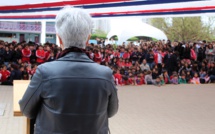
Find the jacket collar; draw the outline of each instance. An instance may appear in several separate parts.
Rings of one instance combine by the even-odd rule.
[[[95,62],[91,60],[85,53],[79,52],[69,52],[69,53],[62,57],[57,60],[58,61],[69,61],[84,62],[93,62],[91,63]]]

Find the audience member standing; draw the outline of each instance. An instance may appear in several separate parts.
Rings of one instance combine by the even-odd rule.
[[[200,62],[202,62],[206,57],[205,53],[206,49],[204,46],[204,44],[201,44],[200,48],[198,50],[197,60]]]
[[[38,64],[44,63],[45,61],[45,52],[43,48],[44,47],[40,45],[36,51],[36,54],[37,60],[36,60]]]
[[[5,47],[4,58],[4,63],[8,68],[8,64],[12,61],[12,55],[13,57],[12,52],[12,50],[11,52],[8,46]]]
[[[214,49],[212,44],[209,44],[207,48],[206,47],[205,55],[206,53],[206,58],[210,64],[211,63],[214,62],[215,58],[214,59],[215,55],[215,47]]]
[[[149,50],[149,52],[146,57],[147,62],[151,70],[152,70],[152,69],[154,66],[155,65],[154,60],[154,54],[152,50]]]
[[[4,42],[0,40],[0,65],[4,63],[4,57],[5,51],[4,46]]]
[[[8,71],[6,66],[4,65],[3,64],[2,70],[0,72],[2,76],[1,77],[1,82],[3,85],[7,85],[7,82],[10,75],[10,71]]]
[[[30,51],[29,47],[27,43],[25,46],[24,44],[24,49],[22,49],[22,62],[30,63],[31,49]]]

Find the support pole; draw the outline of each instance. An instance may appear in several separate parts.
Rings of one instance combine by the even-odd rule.
[[[60,42],[58,36],[56,34],[56,45],[60,46]]]
[[[45,42],[46,44],[46,22],[47,21],[43,20],[41,22],[41,32],[40,43],[42,43],[42,46]]]

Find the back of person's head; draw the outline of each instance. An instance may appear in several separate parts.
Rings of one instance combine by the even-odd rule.
[[[173,74],[174,79],[175,78],[178,78],[178,75],[177,74]]]
[[[205,43],[208,41],[204,40],[201,42]]]
[[[151,75],[152,72],[149,70],[147,72],[148,75]]]
[[[4,45],[4,41],[2,40],[0,40],[0,45]]]
[[[16,70],[20,67],[16,64],[12,63],[11,66],[12,69]]]
[[[157,76],[156,79],[156,81],[160,81],[162,77],[161,76]]]
[[[183,72],[181,75],[182,78],[186,76]]]
[[[64,49],[72,47],[85,48],[87,42],[90,37],[91,31],[93,27],[93,22],[91,16],[86,12],[82,9],[74,8],[67,6],[60,10],[56,17],[55,24],[55,26],[57,34],[61,40],[64,47]]]

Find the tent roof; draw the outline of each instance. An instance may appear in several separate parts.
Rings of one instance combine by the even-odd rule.
[[[133,18],[131,19],[115,19],[111,20],[111,31],[108,33],[107,38],[109,39],[113,36],[115,35],[118,36],[118,44],[121,44],[126,41],[130,38],[136,36],[144,36],[154,38],[160,40],[167,40],[167,36],[164,33],[164,32],[152,26],[142,22],[141,19]]]
[[[191,14],[196,15],[206,14],[210,15],[214,15],[215,11],[215,0],[64,0],[66,1],[58,0],[15,0],[17,1],[11,0],[0,0],[0,20],[6,20],[11,19],[15,20],[20,19],[48,19],[52,20],[55,18],[57,11],[66,5],[70,5],[76,7],[85,8],[94,18],[107,17],[133,16],[157,17],[158,16],[175,16],[179,15],[188,16]]]

